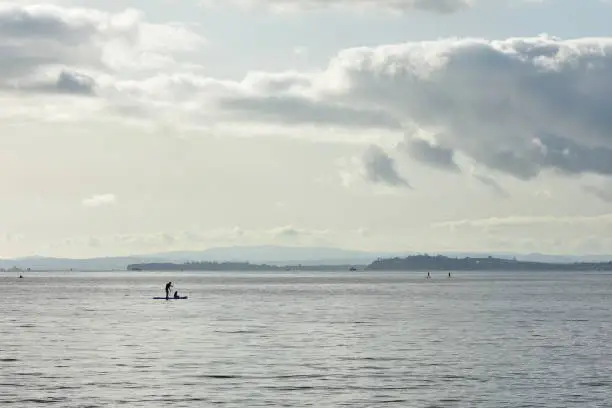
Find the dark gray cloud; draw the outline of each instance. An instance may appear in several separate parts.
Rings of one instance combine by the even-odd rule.
[[[589,40],[566,42],[553,39],[515,39],[502,42],[467,41],[427,43],[436,57],[429,56],[431,62],[424,64],[422,53],[416,53],[412,46],[386,49],[351,51],[366,61],[368,70],[362,65],[346,71],[354,86],[349,93],[369,104],[379,103],[391,110],[405,112],[406,116],[424,128],[444,128],[439,141],[449,148],[460,151],[488,166],[523,179],[535,177],[544,169],[558,170],[568,174],[591,173],[611,174],[612,116],[608,113],[612,106],[612,40]],[[435,163],[440,157],[430,157]]]
[[[568,174],[591,173],[606,175],[612,175],[612,149],[602,146],[594,146],[584,145],[570,139],[558,137],[554,135],[541,136],[540,142],[543,148],[536,150],[540,156],[536,160],[547,166]]]
[[[4,86],[0,88],[16,90],[34,93],[57,93],[73,95],[88,96],[95,96],[95,91],[96,83],[94,79],[87,75],[72,71],[62,70],[56,78],[52,78],[36,81],[27,82],[13,86]]]
[[[494,152],[479,152],[475,157],[491,168],[511,174],[520,179],[527,180],[537,176],[542,169],[551,169],[559,173],[570,175],[575,175],[583,173],[590,173],[604,175],[612,175],[612,149],[601,146],[595,147],[581,144],[572,140],[551,135],[546,135],[534,141],[531,146],[524,146],[520,151],[508,149]]]
[[[452,149],[434,145],[426,140],[420,139],[411,139],[407,138],[404,142],[400,144],[400,148],[404,150],[409,154],[411,158],[437,168],[454,172],[460,172],[460,169],[454,160],[454,153]]]
[[[365,177],[369,182],[384,184],[397,187],[406,187],[411,188],[407,180],[398,173],[394,160],[381,148],[375,145],[371,145],[365,152],[362,158],[363,166]]]
[[[612,38],[588,38],[569,40],[542,36],[494,41],[478,39],[452,39],[371,47],[361,47],[342,51],[330,63],[326,71],[313,76],[312,85],[305,90],[279,91],[275,95],[260,93],[257,100],[242,103],[261,104],[261,108],[251,107],[251,112],[259,112],[262,119],[289,123],[299,116],[299,123],[322,123],[328,121],[340,124],[386,128],[393,122],[410,123],[435,137],[435,143],[409,142],[408,147],[412,158],[442,168],[454,169],[455,157],[460,154],[488,167],[524,180],[532,179],[545,170],[570,175],[589,173],[612,176]],[[292,101],[281,108],[283,98],[290,95]],[[260,114],[273,109],[277,107],[276,115]],[[350,106],[350,110],[339,110],[337,106]],[[362,116],[360,121],[350,116]]]
[[[94,93],[95,82],[94,79],[86,75],[75,72],[62,71],[59,76],[56,85],[58,91],[71,94],[90,95]]]

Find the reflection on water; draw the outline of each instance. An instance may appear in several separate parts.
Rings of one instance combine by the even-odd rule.
[[[537,407],[604,406],[612,401],[612,361],[610,305],[612,300],[612,274],[561,273],[457,273],[449,280],[443,272],[426,281],[423,273],[181,273],[28,273],[23,280],[10,274],[0,274],[4,295],[0,300],[0,403],[26,408],[40,404],[59,407],[112,406],[148,407],[171,403],[173,407],[223,406],[228,407],[290,406],[340,407]],[[152,296],[164,296],[163,287],[168,280],[175,282],[177,290],[190,298],[178,301],[152,300]]]

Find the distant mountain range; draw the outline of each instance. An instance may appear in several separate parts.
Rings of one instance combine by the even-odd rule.
[[[38,270],[79,270],[84,271],[125,270],[129,264],[164,262],[173,263],[180,263],[193,261],[212,262],[247,262],[282,266],[289,265],[302,265],[306,266],[321,265],[366,265],[379,258],[405,257],[423,252],[406,251],[402,252],[373,252],[324,247],[295,247],[266,245],[268,246],[236,246],[211,248],[200,251],[177,251],[119,257],[103,257],[80,259],[60,258],[37,256],[12,259],[0,259],[0,268],[5,269],[15,268]],[[502,253],[464,252],[430,252],[431,255],[437,254],[453,257],[478,257],[491,256],[504,259],[511,259],[515,258],[522,261],[564,263],[575,262],[605,262],[612,260],[612,256],[604,255],[584,255],[580,256],[566,255],[548,255],[535,253],[529,254]]]

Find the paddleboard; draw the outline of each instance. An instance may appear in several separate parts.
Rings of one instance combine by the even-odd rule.
[[[175,298],[171,296],[172,297],[165,298],[167,297],[153,297],[153,299],[158,300],[175,300],[188,299],[188,297],[186,296],[181,296],[177,298]]]

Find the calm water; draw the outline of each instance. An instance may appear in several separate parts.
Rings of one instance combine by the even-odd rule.
[[[286,406],[291,407],[603,407],[612,405],[612,327],[610,309],[612,302],[612,274],[559,273],[457,273],[449,280],[441,272],[428,281],[413,273],[313,273],[303,274],[203,273],[120,273],[27,274],[21,281],[12,274],[0,274],[0,404],[11,406],[103,407],[121,405],[132,407],[201,407],[205,406],[238,407]],[[175,280],[176,288],[190,299],[178,301],[152,300],[152,296],[161,296],[166,280]]]

